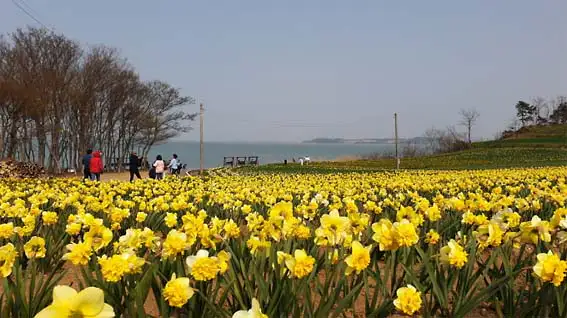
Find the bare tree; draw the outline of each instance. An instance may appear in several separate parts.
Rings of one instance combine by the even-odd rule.
[[[567,97],[560,95],[553,99],[549,100],[548,105],[549,112],[548,113],[548,120],[553,122],[553,118],[552,117],[553,113],[555,113],[558,107],[566,102],[567,102]]]
[[[517,137],[518,131],[522,126],[522,124],[520,120],[516,117],[515,117],[510,120],[510,121],[506,128],[506,130],[502,132],[500,139],[504,139],[513,137]]]
[[[531,103],[535,109],[534,123],[537,124],[543,124],[547,123],[550,112],[549,108],[548,103],[543,97],[537,97],[533,98]]]
[[[104,152],[107,166],[119,168],[129,152],[136,147],[144,149],[146,154],[153,145],[165,141],[191,129],[187,122],[195,118],[195,114],[187,113],[181,108],[192,101],[191,97],[182,96],[179,90],[162,81],[142,82],[134,69],[115,49],[102,46],[84,48],[77,42],[43,29],[28,28],[18,30],[4,38],[0,37],[0,157],[8,156],[21,160],[29,160],[48,165],[49,170],[58,172],[65,167],[79,167],[81,154],[88,148],[95,148]]]
[[[140,123],[140,133],[138,136],[138,141],[144,144],[143,155],[146,156],[149,149],[154,145],[162,143],[176,136],[180,133],[189,131],[190,127],[181,123],[184,121],[193,120],[198,114],[187,114],[179,108],[186,104],[195,104],[194,98],[184,96],[180,96],[179,91],[166,83],[158,81],[146,82],[146,90],[148,105],[147,104],[148,117]]]
[[[438,151],[439,149],[439,145],[438,138],[440,134],[440,131],[434,127],[431,127],[425,131],[423,136],[425,140],[426,148],[426,152],[430,153],[434,153]]]
[[[502,138],[503,136],[503,132],[501,130],[497,130],[493,135],[493,139],[496,140],[498,140]]]
[[[449,125],[445,130],[434,128],[434,127],[427,130],[424,134],[427,143],[427,147],[426,151],[430,153],[443,153],[462,150],[468,148],[468,143],[463,140],[466,138],[453,127]]]
[[[402,157],[407,158],[416,157],[424,154],[424,150],[413,140],[408,140],[407,142],[403,143],[402,152]]]
[[[460,125],[464,125],[467,130],[468,142],[470,144],[472,143],[471,136],[471,131],[473,126],[474,126],[480,115],[478,111],[476,109],[470,108],[472,109],[462,109],[460,110],[460,114],[461,118]]]

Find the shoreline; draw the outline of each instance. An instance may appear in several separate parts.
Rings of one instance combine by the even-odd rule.
[[[120,172],[106,172],[101,175],[101,181],[105,182],[110,181],[129,181],[130,177],[130,174],[128,170],[124,170]],[[312,159],[311,163],[324,162],[344,162],[360,160],[364,157],[360,155],[343,155],[330,159],[318,158],[316,157]],[[82,171],[77,171],[75,172],[66,172],[59,174],[52,174],[46,173],[39,178],[67,178],[82,179],[83,177]],[[185,169],[180,175],[180,177],[193,176],[199,176],[199,168]],[[230,167],[216,166],[218,167],[204,168],[204,172],[222,169],[235,169],[239,167]],[[148,179],[149,175],[148,170],[143,170],[139,172],[143,179]],[[274,164],[283,164],[283,160],[279,161],[266,163],[261,163],[257,166],[264,166]],[[288,164],[294,164],[292,161],[288,159]],[[168,172],[164,177],[171,175]],[[300,164],[297,161],[295,164]]]

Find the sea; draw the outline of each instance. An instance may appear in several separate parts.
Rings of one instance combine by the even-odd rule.
[[[221,142],[204,142],[204,168],[213,168],[222,166],[224,157],[242,157],[257,156],[260,164],[281,163],[285,160],[289,162],[300,157],[309,156],[312,161],[324,161],[350,159],[366,155],[378,153],[394,153],[394,144],[359,144],[337,143],[247,143]],[[182,163],[187,165],[187,169],[198,169],[200,165],[200,147],[199,142],[189,141],[173,141],[163,144],[154,146],[149,153],[150,162],[159,154],[165,159],[170,159],[174,153],[177,154]]]

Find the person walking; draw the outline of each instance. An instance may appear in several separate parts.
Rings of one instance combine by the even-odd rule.
[[[179,175],[180,162],[179,162],[177,154],[173,154],[173,157],[170,162],[168,166],[168,167],[173,175],[174,174]]]
[[[140,160],[136,152],[132,152],[129,159],[129,161],[130,182],[134,181],[134,177],[135,175],[138,179],[142,179],[139,171]]]
[[[101,155],[103,154],[99,151],[94,151],[92,159],[91,157],[89,168],[90,166],[90,171],[92,175],[93,179],[95,179],[100,182],[100,175],[102,174],[103,170],[103,165]]]
[[[91,179],[90,164],[90,162],[92,158],[92,150],[90,149],[88,149],[82,159],[83,169],[84,174],[84,178],[83,180]]]
[[[160,180],[163,179],[165,168],[165,164],[163,160],[161,155],[157,155],[156,160],[153,165],[155,168],[156,179]]]

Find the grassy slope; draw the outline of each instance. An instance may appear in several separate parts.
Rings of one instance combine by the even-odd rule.
[[[547,126],[533,126],[520,129],[517,133],[505,139],[492,141],[474,143],[473,146],[478,148],[497,147],[495,148],[504,147],[525,147],[536,148],[567,147],[567,125],[551,125]]]
[[[567,145],[566,141],[567,125],[551,125],[547,126],[530,127],[523,129],[510,138],[500,140],[474,143],[472,149],[458,152],[429,156],[402,159],[400,168],[407,169],[473,169],[496,168],[529,167],[567,165]],[[246,168],[254,171],[292,173],[324,173],[340,171],[361,171],[391,169],[395,169],[395,161],[391,159],[380,159],[378,160],[362,160],[338,162],[328,162],[314,163],[309,166],[300,166],[296,164],[280,165],[267,165],[256,168]]]
[[[559,148],[531,148],[512,147],[508,148],[482,148],[452,153],[430,156],[411,158],[402,158],[400,168],[405,169],[475,169],[498,168],[529,167],[567,165],[567,149]],[[338,170],[355,171],[395,169],[395,161],[391,159],[380,159],[378,160],[364,160],[337,162],[329,162],[313,163],[308,166],[301,166],[297,164],[278,164],[261,166],[256,168],[247,168],[255,171],[272,172],[305,173],[316,172],[321,173],[334,172]]]

